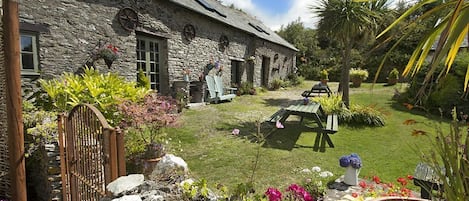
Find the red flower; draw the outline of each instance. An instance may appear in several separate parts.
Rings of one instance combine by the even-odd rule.
[[[354,192],[353,194],[352,192],[352,197],[357,198],[358,197],[358,193]]]
[[[401,183],[402,187],[403,186],[407,185],[407,180],[404,178],[400,177],[396,180],[400,183]]]
[[[413,176],[411,175],[407,175],[407,177],[409,180],[413,180]]]
[[[381,181],[379,177],[377,176],[373,176],[373,181],[377,184],[381,183]]]
[[[360,181],[359,184],[360,187],[365,188],[367,187],[367,185],[365,181]]]

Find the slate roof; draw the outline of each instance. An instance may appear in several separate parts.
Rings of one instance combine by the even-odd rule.
[[[253,34],[259,38],[263,39],[288,48],[298,52],[298,49],[294,46],[282,38],[263,24],[262,22],[249,15],[238,10],[227,7],[215,0],[169,0],[172,2],[180,6],[196,12],[233,27],[247,32]]]

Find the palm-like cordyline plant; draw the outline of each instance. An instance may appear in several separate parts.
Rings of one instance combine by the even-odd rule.
[[[435,14],[443,14],[441,20],[423,40],[418,44],[405,69],[403,75],[413,75],[420,70],[423,63],[428,56],[429,51],[435,43],[437,44],[435,52],[431,60],[430,67],[424,80],[424,84],[420,89],[416,98],[416,103],[421,103],[424,97],[426,88],[434,73],[438,73],[438,79],[448,73],[465,37],[469,38],[469,2],[466,0],[451,0],[445,1],[416,18],[408,25],[409,27],[426,19]],[[435,143],[436,151],[431,152],[429,159],[433,164],[434,171],[441,177],[444,189],[443,194],[446,200],[468,200],[469,196],[468,192],[469,188],[469,129],[465,137],[464,132],[456,117],[458,113],[454,109],[453,114],[453,121],[449,135],[444,135],[443,131],[439,130]],[[437,0],[422,0],[408,10],[384,31],[377,37],[381,36],[399,23],[403,21],[410,15],[417,10],[428,4],[438,2]],[[464,91],[468,94],[469,70],[469,65],[468,63],[464,84]],[[438,64],[444,59],[446,68],[438,69]],[[442,169],[438,164],[443,163],[445,169]]]
[[[438,80],[449,71],[465,37],[469,37],[469,2],[464,0],[448,0],[429,10],[413,20],[407,27],[411,27],[415,24],[427,19],[436,14],[442,14],[443,16],[438,24],[432,30],[418,45],[415,49],[406,67],[403,72],[403,76],[413,76],[420,70],[424,62],[428,57],[433,44],[437,44],[435,52],[431,60],[429,71],[426,74],[423,85],[418,92],[415,101],[417,103],[422,103],[426,90],[428,84],[435,72],[438,72],[438,64],[445,59],[446,68],[440,69],[438,76]],[[413,13],[426,5],[437,2],[439,0],[423,0],[410,8],[378,36],[379,38],[398,24],[402,22]],[[469,78],[469,64],[465,75],[464,89],[467,93]],[[377,75],[381,69],[380,65]]]
[[[340,42],[343,49],[343,55],[341,77],[339,92],[342,92],[344,103],[349,107],[349,84],[350,80],[349,75],[351,55],[352,48],[357,44],[363,41],[368,36],[372,35],[376,29],[379,17],[378,13],[373,10],[374,6],[369,2],[361,2],[350,0],[322,0],[319,7],[312,7],[313,12],[317,13],[320,19],[318,26],[319,32],[331,37]]]

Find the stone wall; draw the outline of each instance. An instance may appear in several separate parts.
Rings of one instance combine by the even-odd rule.
[[[293,67],[293,51],[283,47],[255,37],[250,34],[214,20],[208,17],[175,5],[167,1],[139,1],[117,0],[112,1],[68,0],[24,0],[20,7],[20,15],[23,22],[44,25],[49,30],[39,35],[40,55],[40,65],[42,76],[48,78],[60,75],[64,72],[74,72],[84,65],[89,58],[89,53],[101,43],[109,42],[118,46],[121,53],[120,57],[113,65],[111,71],[116,71],[131,80],[136,80],[136,52],[136,31],[129,32],[123,29],[118,22],[116,15],[122,7],[130,7],[138,12],[140,25],[136,30],[165,41],[162,48],[168,52],[163,59],[164,63],[167,67],[163,73],[164,77],[162,83],[166,91],[174,80],[182,80],[182,68],[188,68],[192,69],[191,80],[198,80],[198,76],[210,59],[219,60],[225,69],[224,78],[225,82],[229,82],[231,59],[243,60],[254,54],[260,58],[264,55],[271,58],[271,67],[280,65],[289,67],[277,72],[280,77],[284,77],[287,70]],[[182,31],[186,24],[190,24],[195,27],[196,37],[191,41],[185,40]],[[257,87],[260,83],[261,60],[254,65],[254,82]],[[230,42],[228,47],[222,52],[219,48],[219,39],[221,35],[226,35]],[[102,62],[97,64],[103,72],[109,71]],[[284,55],[290,58],[287,63],[278,64],[279,60],[283,61]],[[277,52],[280,58],[275,62],[273,58]],[[247,79],[247,75],[243,75],[243,82]]]
[[[6,79],[4,61],[3,36],[3,25],[1,20],[0,23],[0,154],[0,197],[5,196],[10,196],[10,178],[6,175],[9,171],[9,160],[7,136],[8,136],[7,129],[7,123],[6,100]],[[0,17],[3,17],[3,14],[1,14]]]

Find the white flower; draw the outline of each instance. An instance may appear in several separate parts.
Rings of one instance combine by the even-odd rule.
[[[184,186],[185,183],[186,185],[186,183],[190,185],[191,185],[195,182],[194,181],[193,179],[187,179],[183,181],[180,183],[180,186]]]
[[[311,170],[307,169],[304,169],[300,171],[303,173],[311,173]]]
[[[334,176],[333,175],[331,172],[327,171],[324,171],[320,173],[319,176],[323,178],[330,177]]]
[[[318,166],[315,166],[310,169],[314,172],[320,172],[321,170],[322,169]]]

